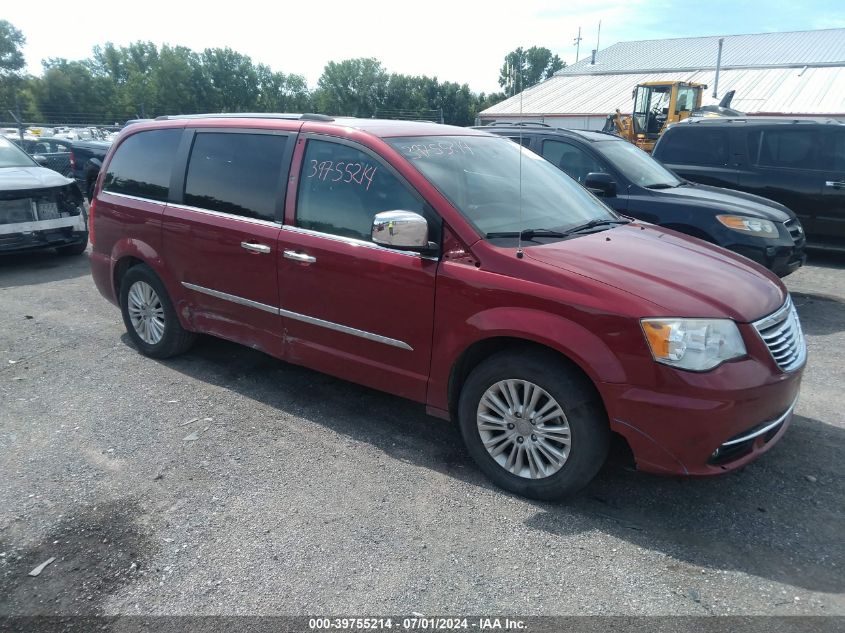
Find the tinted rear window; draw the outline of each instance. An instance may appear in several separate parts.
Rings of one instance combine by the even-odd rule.
[[[726,165],[728,161],[728,135],[726,130],[689,126],[675,129],[665,134],[664,138],[659,142],[658,149],[655,153],[655,157],[665,163],[676,164],[711,165]]]
[[[120,193],[160,201],[166,201],[168,196],[172,165],[182,134],[182,129],[165,129],[140,132],[128,137],[118,148],[110,163],[104,181],[103,189],[109,192]]]
[[[197,134],[193,147],[187,173],[184,199],[186,204],[219,212],[272,221],[276,219],[276,206],[281,197],[280,190],[283,162],[287,137],[278,135],[242,133],[210,133],[202,132]]]

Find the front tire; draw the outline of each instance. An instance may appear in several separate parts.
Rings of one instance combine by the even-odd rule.
[[[120,289],[119,302],[123,318],[128,334],[139,351],[146,356],[162,359],[171,357],[185,352],[195,340],[195,334],[184,329],[180,323],[164,285],[152,269],[145,265],[138,265],[129,269],[123,278]]]
[[[527,350],[502,352],[485,360],[474,369],[464,384],[459,401],[459,424],[464,441],[470,454],[481,469],[496,485],[520,495],[540,500],[557,500],[577,492],[591,481],[603,465],[608,451],[610,436],[608,421],[600,399],[592,385],[581,373],[551,352]]]

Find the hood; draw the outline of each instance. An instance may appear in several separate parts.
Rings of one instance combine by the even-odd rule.
[[[762,267],[748,259],[702,241],[651,224],[631,223],[610,230],[525,249],[526,258],[581,275],[637,296],[652,304],[653,313],[644,316],[731,318],[739,322],[750,322],[772,313],[784,303],[787,292],[779,279]]]
[[[762,197],[747,193],[728,189],[692,183],[686,183],[682,186],[669,189],[651,190],[653,194],[663,200],[676,200],[683,203],[696,204],[722,212],[764,219],[781,223],[796,217],[794,213],[782,204]]]
[[[57,172],[40,166],[32,166],[30,167],[12,167],[0,168],[0,194],[10,191],[39,189],[66,186],[74,181],[63,176]]]

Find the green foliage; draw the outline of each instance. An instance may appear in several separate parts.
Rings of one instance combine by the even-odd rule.
[[[5,20],[0,20],[0,76],[6,76],[19,73],[25,67],[25,62],[22,49],[26,41],[22,32],[17,29],[9,22]]]
[[[564,68],[565,64],[558,56],[545,47],[532,47],[524,50],[520,47],[506,55],[504,63],[500,70],[499,85],[504,88],[508,88],[510,94],[514,94],[532,86],[552,76],[556,72]],[[513,83],[511,86],[508,75],[509,67],[514,72]]]
[[[441,112],[445,123],[464,126],[473,124],[480,111],[505,98],[505,94],[474,94],[466,83],[440,82],[436,77],[389,74],[376,58],[359,58],[327,63],[314,91],[310,91],[303,76],[279,72],[229,48],[209,48],[199,53],[182,46],[158,45],[140,41],[121,47],[109,42],[94,47],[90,58],[83,60],[51,59],[44,62],[41,77],[19,75],[25,64],[22,52],[23,34],[6,21],[0,21],[0,73],[5,77],[0,84],[0,109],[20,108],[25,119],[32,122],[107,124],[121,123],[127,119],[204,112],[319,112],[336,115],[371,117],[382,112],[422,113]],[[556,67],[550,53],[543,65],[546,70]]]
[[[383,104],[389,78],[378,60],[371,58],[359,58],[327,63],[319,80],[314,97],[314,101],[318,111],[328,114],[367,117],[372,117],[379,105]]]

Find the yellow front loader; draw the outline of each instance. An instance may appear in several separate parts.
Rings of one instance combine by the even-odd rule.
[[[633,93],[634,106],[632,116],[624,115],[617,109],[615,114],[609,116],[604,131],[610,131],[628,140],[647,152],[651,152],[657,140],[667,126],[690,117],[694,111],[701,109],[703,93],[707,86],[703,84],[680,82],[661,82],[657,81],[638,84]]]

